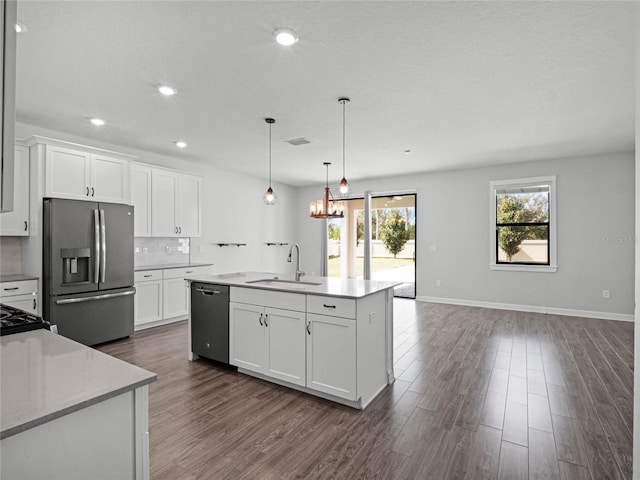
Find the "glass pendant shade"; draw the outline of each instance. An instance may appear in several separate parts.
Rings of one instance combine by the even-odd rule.
[[[349,186],[348,182],[346,178],[345,169],[345,154],[346,132],[346,119],[345,114],[346,104],[350,102],[350,98],[344,97],[339,99],[339,103],[343,105],[343,128],[342,157],[343,177],[341,181],[339,186],[339,190],[340,194],[344,195],[349,192]]]
[[[348,193],[349,189],[349,185],[347,179],[344,177],[343,177],[340,183],[339,190],[341,194],[345,194]]]
[[[266,205],[273,205],[275,204],[277,200],[277,196],[273,190],[270,186],[267,190],[263,196],[263,200]]]
[[[275,122],[275,119],[271,118],[265,118],[265,122],[269,125],[269,186],[264,195],[263,196],[263,202],[267,205],[275,205],[277,200],[277,196],[273,190],[271,186],[271,164],[272,156],[271,152],[272,148],[272,139],[271,130],[272,126]]]

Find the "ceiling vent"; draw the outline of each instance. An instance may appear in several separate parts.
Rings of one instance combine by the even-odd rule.
[[[294,146],[298,146],[311,143],[309,139],[302,137],[300,138],[299,138],[288,140],[285,142],[288,143]]]

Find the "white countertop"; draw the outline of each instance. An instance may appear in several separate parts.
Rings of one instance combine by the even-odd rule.
[[[54,419],[155,381],[157,375],[64,337],[43,329],[0,337],[0,438],[5,438]]]
[[[402,282],[368,280],[346,279],[327,277],[303,276],[300,283],[292,286],[286,284],[278,285],[269,285],[250,283],[257,280],[277,278],[281,280],[294,281],[294,275],[278,273],[256,272],[240,272],[225,274],[187,277],[186,280],[190,281],[250,288],[308,294],[321,295],[349,298],[360,298],[397,286]],[[318,285],[305,285],[305,282],[315,283]]]
[[[178,263],[176,264],[163,264],[147,265],[135,266],[133,270],[138,271],[161,270],[167,269],[184,268],[206,266],[210,266],[214,264],[210,263]]]
[[[38,277],[33,275],[17,274],[10,274],[8,275],[0,275],[0,283],[9,282],[21,281],[38,280]]]

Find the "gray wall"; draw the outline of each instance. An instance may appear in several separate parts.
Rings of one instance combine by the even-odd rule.
[[[419,299],[501,307],[510,307],[539,311],[630,319],[634,308],[634,152],[622,152],[603,155],[522,163],[357,182],[352,183],[352,194],[368,191],[385,193],[412,190],[417,191],[417,295]],[[557,174],[558,272],[552,273],[494,271],[489,268],[489,184],[490,180],[513,179]],[[303,267],[309,271],[319,272],[321,222],[308,217],[308,202],[321,194],[322,185],[298,190],[298,239],[303,247]],[[611,290],[611,299],[602,299],[603,289]],[[436,245],[436,252],[428,252],[428,245]],[[436,278],[441,280],[441,287],[435,287]]]
[[[418,193],[417,216],[418,227],[416,244],[418,267],[417,296],[423,299],[554,312],[592,315],[610,318],[631,318],[634,310],[634,152],[625,152],[595,156],[533,162],[352,182],[352,193],[361,193],[368,190],[379,193],[412,190]],[[18,124],[18,135],[23,137],[38,134],[137,155],[140,161],[192,172],[203,176],[203,236],[191,242],[192,262],[214,262],[216,273],[247,270],[290,272],[292,266],[286,262],[287,247],[266,247],[267,242],[299,242],[302,247],[302,266],[307,272],[318,274],[320,270],[320,240],[325,223],[308,217],[308,202],[322,194],[322,185],[300,189],[274,184],[280,199],[275,207],[265,207],[261,199],[266,183],[264,179],[236,174],[186,160],[123,148]],[[511,179],[557,174],[558,269],[556,273],[505,272],[489,270],[489,184],[490,180]],[[217,247],[218,242],[241,242],[249,245],[241,248]],[[602,299],[602,289],[611,290],[611,299]],[[436,252],[428,252],[428,245],[436,245]],[[442,287],[435,287],[435,279],[441,279]]]

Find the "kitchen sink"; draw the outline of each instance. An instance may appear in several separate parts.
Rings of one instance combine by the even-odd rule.
[[[311,286],[317,286],[322,284],[320,283],[308,282],[287,280],[283,280],[275,278],[270,279],[263,279],[245,282],[248,284],[264,285],[265,286],[293,288],[303,289],[307,288]]]

